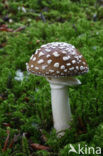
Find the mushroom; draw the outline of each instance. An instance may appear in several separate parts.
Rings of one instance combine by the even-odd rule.
[[[82,83],[77,79],[72,76],[74,76],[83,74],[88,72],[88,67],[86,62],[84,58],[83,57],[73,45],[63,42],[53,42],[41,46],[39,50],[38,48],[35,53],[31,57],[29,63],[26,63],[28,71],[36,75],[40,75],[46,77],[46,78],[50,84],[51,90],[52,111],[54,124],[54,127],[59,135],[63,135],[65,130],[70,127],[70,122],[72,118],[71,112],[68,95],[68,87],[66,86],[78,85]]]

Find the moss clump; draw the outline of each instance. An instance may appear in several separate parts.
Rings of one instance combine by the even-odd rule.
[[[1,16],[0,25],[7,25],[9,29],[16,30],[18,28],[25,27],[23,30],[8,32],[6,27],[5,31],[0,31],[0,103],[0,152],[1,156],[16,155],[14,156],[26,155],[45,156],[54,155],[52,156],[61,155],[68,155],[69,145],[72,144],[76,149],[79,142],[83,147],[84,144],[95,147],[100,146],[103,150],[103,142],[102,138],[103,130],[103,99],[102,95],[103,89],[103,33],[102,29],[103,25],[102,8],[101,3],[91,0],[82,1],[64,0],[57,1],[53,0],[41,0],[15,1],[11,0],[6,2],[2,1],[0,5],[0,12]],[[82,81],[82,86],[69,87],[70,102],[72,110],[73,118],[71,125],[71,129],[66,131],[65,135],[60,139],[57,138],[53,125],[51,108],[50,89],[49,85],[45,79],[45,78],[34,76],[27,73],[25,64],[29,59],[33,52],[43,44],[53,41],[62,41],[70,43],[76,46],[86,59],[90,69],[89,74],[77,77]],[[36,143],[51,147],[49,151],[39,150],[31,148],[31,143]],[[7,147],[2,153],[7,135],[7,130],[6,126],[10,126],[10,135]],[[23,75],[23,81],[17,81],[15,77],[19,69]],[[9,146],[14,136],[19,134],[19,137],[14,142],[11,148]],[[42,139],[44,135],[47,139]],[[7,19],[7,15],[9,20],[4,20]],[[25,137],[22,135],[25,134]]]

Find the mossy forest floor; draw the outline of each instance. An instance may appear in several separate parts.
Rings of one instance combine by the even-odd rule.
[[[87,146],[88,147],[101,147],[103,150],[103,4],[102,0],[29,0],[23,0],[19,1],[15,0],[1,0],[0,3],[0,156],[76,156],[76,153],[69,153],[70,145],[71,144],[77,149],[79,144],[83,147]],[[61,138],[57,138],[56,133],[53,127],[50,92],[50,87],[48,82],[43,77],[35,76],[27,73],[25,63],[29,61],[30,56],[43,44],[54,41],[61,41],[73,44],[84,56],[90,68],[89,73],[78,77],[83,84],[79,86],[69,87],[68,90],[73,118],[71,125],[71,129],[66,131],[65,135]],[[100,156],[95,151],[94,155],[91,151],[91,155]],[[21,77],[16,76],[18,71],[21,75]],[[36,144],[40,144],[37,148]]]

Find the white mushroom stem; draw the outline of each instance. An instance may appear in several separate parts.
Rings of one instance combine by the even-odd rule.
[[[51,89],[51,95],[52,107],[52,111],[54,124],[54,128],[55,128],[57,133],[59,134],[57,135],[64,135],[64,130],[65,130],[70,127],[70,122],[72,118],[70,106],[69,102],[68,91],[68,87],[66,86],[76,84],[80,84],[80,81],[76,79],[72,78],[66,79],[68,78],[52,78],[48,79],[50,78],[46,79],[49,81]]]
[[[54,123],[54,128],[55,128],[57,132],[59,132],[63,133],[64,132],[60,132],[62,131],[68,128],[69,128],[69,124],[71,120],[71,112],[69,102],[68,94],[68,90],[67,86],[62,85],[50,84],[51,88],[51,92],[52,106],[53,119]]]

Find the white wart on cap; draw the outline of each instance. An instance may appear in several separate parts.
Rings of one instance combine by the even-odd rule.
[[[80,75],[85,73],[88,72],[88,67],[86,62],[84,58],[73,45],[63,42],[53,42],[41,46],[40,49],[36,50],[35,54],[31,56],[29,63],[27,63],[27,70],[32,73],[36,75],[40,75],[50,77],[60,77],[71,76]]]

